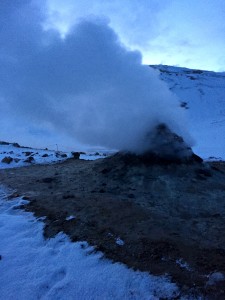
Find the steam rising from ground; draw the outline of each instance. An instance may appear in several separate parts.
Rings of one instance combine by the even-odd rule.
[[[44,141],[60,134],[64,137],[64,144],[72,138],[77,139],[82,143],[138,152],[143,152],[149,144],[146,137],[153,128],[160,123],[166,123],[171,130],[184,137],[186,142],[190,144],[190,140],[183,125],[185,121],[184,113],[180,107],[178,100],[158,77],[157,72],[141,64],[141,53],[127,50],[120,42],[117,36],[105,21],[95,20],[81,20],[62,41],[57,31],[44,31],[41,26],[44,17],[39,10],[35,10],[29,4],[23,5],[19,1],[15,1],[16,5],[12,7],[3,6],[5,13],[1,16],[2,30],[0,34],[0,39],[6,41],[0,45],[0,62],[2,66],[0,73],[0,94],[1,110],[0,115],[4,134],[9,131],[9,138],[13,132],[6,124],[17,124],[16,132],[18,137],[25,132],[28,144],[31,136],[36,132],[36,138]],[[27,17],[23,17],[25,12]]]

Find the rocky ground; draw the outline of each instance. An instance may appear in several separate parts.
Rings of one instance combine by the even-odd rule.
[[[222,274],[225,274],[225,164],[221,162],[202,163],[197,161],[186,163],[155,162],[150,160],[143,160],[128,155],[116,154],[118,155],[95,161],[87,161],[75,159],[70,159],[64,162],[50,165],[35,165],[14,169],[0,170],[0,182],[16,191],[16,194],[24,195],[30,202],[26,209],[32,211],[38,216],[46,216],[45,223],[45,236],[50,237],[61,231],[67,233],[73,241],[86,240],[98,250],[103,251],[106,256],[116,261],[120,261],[135,269],[146,271],[156,274],[169,274],[175,282],[179,284],[184,293],[192,292],[192,296],[200,293],[208,299],[225,299],[225,282]]]

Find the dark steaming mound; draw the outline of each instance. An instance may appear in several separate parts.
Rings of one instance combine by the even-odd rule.
[[[203,161],[200,157],[193,153],[192,149],[185,142],[182,137],[174,133],[164,124],[160,124],[146,136],[149,146],[149,150],[140,155],[137,155],[133,153],[125,152],[119,152],[116,156],[122,160],[127,164],[153,164],[188,163],[200,163]]]

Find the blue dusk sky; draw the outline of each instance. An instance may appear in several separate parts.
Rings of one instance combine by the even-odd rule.
[[[46,22],[46,28],[58,28],[63,36],[70,30],[71,26],[83,18],[105,18],[109,24],[119,36],[121,40],[128,48],[141,50],[144,64],[164,64],[192,68],[220,71],[225,71],[225,0],[116,0],[112,1],[106,0],[97,0],[93,1],[89,0],[47,0],[48,18]]]

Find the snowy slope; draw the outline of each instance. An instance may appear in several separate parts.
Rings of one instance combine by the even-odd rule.
[[[166,82],[171,90],[180,98],[181,104],[186,110],[190,122],[188,126],[191,134],[194,138],[195,142],[194,151],[205,159],[211,156],[225,158],[225,73],[217,73],[208,71],[194,70],[183,68],[161,65],[152,65],[153,68],[160,71],[160,76],[162,80]]]

